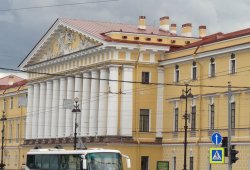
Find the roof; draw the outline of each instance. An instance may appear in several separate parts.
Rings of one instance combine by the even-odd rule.
[[[58,20],[68,25],[75,27],[96,37],[103,40],[107,40],[107,37],[103,35],[105,34],[103,33],[116,32],[132,33],[139,34],[151,34],[165,36],[169,36],[173,35],[168,31],[164,31],[159,29],[159,27],[155,27],[153,26],[147,25],[145,30],[141,29],[140,28],[139,30],[137,25],[118,23],[107,22],[95,21],[89,21],[85,20],[71,19],[61,18]]]
[[[21,86],[26,84],[27,82],[27,80],[17,76],[13,75],[8,75],[10,76],[6,76],[2,78],[0,78],[0,90],[11,88]]]
[[[226,40],[231,39],[248,35],[250,35],[250,28],[246,28],[248,29],[245,29],[229,33],[225,34],[224,34],[221,32],[216,33],[205,37],[201,40],[190,44],[181,48],[179,48],[175,50],[170,51],[170,52],[174,52],[177,51],[191,48],[196,47],[203,45],[209,44],[217,42]]]

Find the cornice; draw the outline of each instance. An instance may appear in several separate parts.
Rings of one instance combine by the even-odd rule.
[[[218,55],[227,53],[234,52],[242,50],[250,49],[250,43],[246,43],[248,44],[243,44],[231,47],[223,48],[224,49],[219,49],[211,51],[200,53],[195,55],[188,55],[183,57],[179,57],[174,59],[170,59],[165,61],[161,61],[160,64],[162,66],[164,66],[178,63],[182,62],[191,61],[195,59],[200,59],[204,58]]]

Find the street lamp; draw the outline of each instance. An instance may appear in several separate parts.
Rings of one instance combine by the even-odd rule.
[[[74,141],[74,150],[76,150],[76,128],[78,127],[77,122],[77,112],[81,112],[81,110],[79,108],[79,103],[78,105],[79,99],[77,96],[74,100],[74,102],[75,102],[73,107],[74,107],[72,111],[74,114],[75,112],[75,126]]]
[[[1,158],[0,169],[3,170],[5,166],[5,164],[3,162],[3,158],[4,144],[4,131],[5,127],[4,122],[8,119],[5,117],[5,113],[3,110],[2,118],[0,120],[1,121],[3,122],[2,131],[2,138],[1,153]]]
[[[182,95],[180,97],[181,99],[185,99],[185,114],[183,116],[184,120],[185,118],[184,133],[184,166],[183,170],[187,170],[186,158],[187,156],[187,128],[188,130],[187,122],[189,115],[188,117],[187,110],[187,99],[189,98],[193,98],[193,96],[191,92],[191,88],[188,88],[188,84],[185,84],[185,88],[186,86],[185,90],[182,90]]]

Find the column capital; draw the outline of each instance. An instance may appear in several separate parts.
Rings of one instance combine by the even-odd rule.
[[[134,67],[135,66],[128,65],[124,65],[122,66],[123,70],[128,71],[133,71]]]
[[[88,71],[86,71],[81,74],[83,74],[83,78],[89,78],[90,76],[90,72]]]
[[[164,67],[157,67],[158,72],[163,72],[165,70]]]

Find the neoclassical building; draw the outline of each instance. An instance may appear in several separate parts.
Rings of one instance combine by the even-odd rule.
[[[227,136],[228,119],[228,105],[231,104],[233,134],[232,141],[240,151],[239,156],[240,160],[234,165],[234,169],[247,169],[249,165],[250,142],[249,91],[249,72],[250,30],[246,29],[226,34],[218,33],[206,36],[206,27],[201,25],[198,29],[199,35],[192,35],[192,23],[187,23],[182,25],[180,34],[177,30],[177,25],[170,22],[169,17],[160,18],[159,27],[153,27],[146,24],[145,16],[139,16],[138,25],[67,19],[63,18],[57,19],[48,31],[35,46],[19,66],[20,69],[29,72],[28,93],[28,99],[25,140],[23,154],[35,146],[52,147],[60,143],[64,148],[73,149],[74,123],[78,123],[77,136],[87,147],[97,147],[117,149],[131,157],[133,170],[141,170],[155,169],[158,161],[168,161],[170,169],[177,170],[183,168],[184,115],[186,102],[179,98],[187,82],[194,97],[187,102],[188,124],[188,132],[187,163],[188,169],[227,169],[226,164],[218,165],[210,165],[208,149],[213,146],[209,138],[213,132],[220,132],[223,136]],[[78,97],[81,112],[73,114],[71,106]],[[232,86],[232,97],[228,101],[228,81]]]
[[[206,33],[205,26],[199,27],[200,34],[197,38],[192,36],[192,25],[189,23],[182,25],[182,34],[177,34],[176,24],[170,24],[169,17],[161,17],[159,27],[147,26],[145,16],[140,16],[137,25],[68,19],[63,18],[57,19],[48,31],[35,46],[19,66],[20,69],[29,72],[27,117],[26,122],[26,137],[25,141],[26,151],[38,144],[43,147],[51,147],[57,144],[61,144],[66,148],[72,148],[75,116],[78,124],[77,135],[87,146],[94,147],[115,148],[130,156],[132,160],[133,169],[147,168],[154,169],[158,161],[162,159],[162,141],[165,121],[163,123],[164,86],[160,84],[164,82],[164,68],[159,65],[159,61],[166,59],[165,53],[171,50],[176,49],[200,40]],[[72,101],[79,97],[81,113],[74,114],[68,107],[67,101]]]

